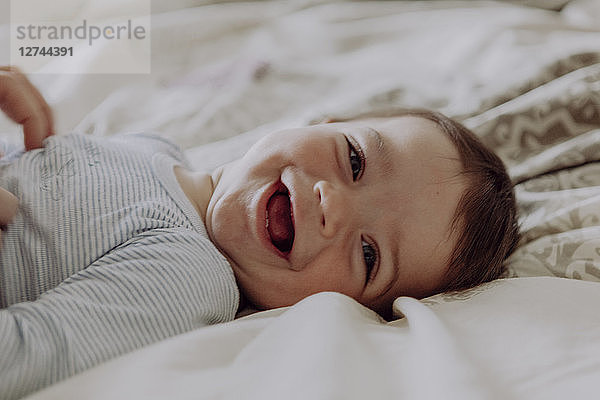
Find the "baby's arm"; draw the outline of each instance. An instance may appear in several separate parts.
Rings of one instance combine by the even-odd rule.
[[[25,149],[30,150],[42,147],[42,141],[47,137],[53,134],[53,119],[51,110],[41,94],[21,72],[14,67],[0,67],[0,109],[10,118],[17,123],[23,125]]]
[[[23,126],[24,134],[25,149],[30,150],[41,147],[44,139],[53,134],[53,120],[51,110],[41,94],[19,70],[13,67],[0,67],[0,108],[10,118]],[[4,229],[12,220],[16,213],[18,205],[18,201],[16,197],[4,189],[0,187],[0,229]],[[0,154],[1,159],[5,154]],[[2,236],[0,231],[0,241]]]
[[[227,289],[236,290],[231,271],[221,272],[203,253],[203,241],[173,231],[162,229],[148,232],[107,254],[82,271],[73,276],[35,301],[14,304],[0,311],[0,399],[7,400],[18,398],[110,359],[162,339],[209,324],[233,319],[237,305],[237,293]]]

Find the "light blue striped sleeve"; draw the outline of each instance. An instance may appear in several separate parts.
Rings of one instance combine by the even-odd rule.
[[[7,400],[18,398],[110,359],[155,342],[205,325],[228,321],[234,318],[239,299],[239,295],[232,272],[206,238],[177,233],[173,229],[147,231],[126,245],[112,251],[84,270],[68,279],[33,302],[18,303],[0,311],[0,398]]]

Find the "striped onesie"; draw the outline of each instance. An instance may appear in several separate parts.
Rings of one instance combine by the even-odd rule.
[[[209,239],[202,221],[178,184],[173,171],[174,164],[187,166],[181,153],[175,146],[161,139],[143,135],[131,135],[101,139],[80,135],[49,137],[44,148],[28,152],[13,151],[0,160],[0,186],[15,194],[20,202],[18,214],[3,236],[0,253],[0,398],[6,400],[20,397],[112,358],[162,339],[207,325],[233,320],[238,306],[239,294],[231,267]]]

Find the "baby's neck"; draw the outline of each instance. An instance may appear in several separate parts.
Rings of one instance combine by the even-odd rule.
[[[179,166],[174,166],[174,173],[181,188],[198,213],[202,221],[206,222],[206,214],[209,202],[214,190],[214,186],[211,175],[208,173],[191,171]]]

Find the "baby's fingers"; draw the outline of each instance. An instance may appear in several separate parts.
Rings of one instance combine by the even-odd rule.
[[[27,151],[34,149],[43,147],[43,140],[52,134],[47,124],[47,120],[37,117],[29,117],[20,123],[23,125],[24,139],[24,144]],[[36,112],[41,112],[38,108]]]
[[[6,190],[0,187],[0,226],[2,229],[12,221],[17,212],[18,206],[18,200],[13,194]]]
[[[10,118],[24,127],[24,138],[26,150],[42,147],[42,141],[47,137],[53,133],[53,120],[50,108],[37,89],[30,83],[28,79],[15,68],[11,67],[0,67],[0,107],[7,115]]]
[[[13,70],[18,72],[17,78],[20,79],[24,86],[29,88],[30,91],[37,101],[37,103],[44,115],[46,119],[47,133],[43,138],[54,134],[54,120],[52,111],[50,107],[42,95],[39,91],[24,74],[20,73],[20,71],[14,67],[11,67]]]

